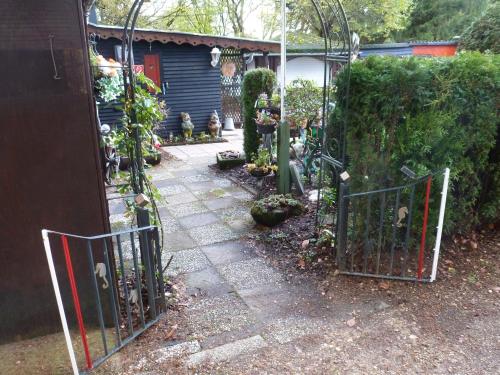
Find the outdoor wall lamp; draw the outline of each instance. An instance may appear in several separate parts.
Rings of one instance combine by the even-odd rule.
[[[214,68],[218,63],[220,59],[221,53],[221,51],[216,47],[214,47],[211,51],[210,53],[212,58],[211,63],[211,64]]]

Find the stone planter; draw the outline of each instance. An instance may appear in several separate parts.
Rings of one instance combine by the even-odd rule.
[[[304,210],[304,206],[298,201],[294,199],[289,195],[272,195],[254,203],[251,209],[251,214],[254,220],[259,224],[271,227],[281,223],[289,217],[301,214]]]
[[[239,152],[226,151],[224,152],[217,152],[216,157],[217,164],[221,170],[224,170],[243,165],[245,164],[245,155]]]
[[[256,209],[252,208],[251,213],[252,217],[257,223],[265,226],[272,227],[277,225],[285,220],[289,215],[287,210],[279,209],[274,209],[270,211],[263,211]]]

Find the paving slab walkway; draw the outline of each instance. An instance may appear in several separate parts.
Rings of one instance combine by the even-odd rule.
[[[331,307],[314,289],[289,283],[284,275],[254,253],[242,238],[255,226],[250,214],[250,206],[255,197],[248,191],[215,173],[207,166],[214,163],[216,151],[232,149],[241,150],[242,146],[241,130],[229,135],[230,143],[169,147],[165,149],[179,160],[166,162],[160,167],[151,169],[150,174],[165,200],[159,206],[165,237],[163,257],[164,264],[173,256],[167,274],[182,281],[191,300],[185,310],[187,339],[172,346],[163,347],[152,353],[153,363],[163,363],[173,358],[182,361],[180,373],[194,373],[210,364],[230,362],[243,355],[290,343],[305,336],[318,334],[332,327],[329,320],[332,315]],[[336,311],[337,322],[350,315],[350,309],[341,313]],[[145,361],[141,369],[152,369]],[[132,367],[138,370],[137,364]]]
[[[215,155],[217,151],[242,149],[242,130],[225,134],[230,141],[226,143],[169,147],[164,149],[177,158],[148,171],[165,199],[158,205],[165,235],[163,258],[164,265],[173,256],[167,274],[182,281],[192,299],[185,311],[189,340],[173,346],[158,349],[155,361],[161,363],[171,358],[182,359],[187,372],[210,363],[222,362],[275,345],[285,344],[304,336],[319,333],[325,329],[325,320],[331,315],[330,306],[311,288],[289,284],[284,275],[255,254],[242,238],[255,227],[250,211],[250,206],[255,197],[244,188],[217,174],[207,166],[215,163]],[[119,209],[112,208],[114,222],[121,219]]]

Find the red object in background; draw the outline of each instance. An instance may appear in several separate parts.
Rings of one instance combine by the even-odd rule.
[[[133,70],[135,74],[144,73],[144,65],[133,65]]]
[[[62,235],[61,239],[63,248],[68,276],[75,309],[78,323],[83,346],[84,348],[85,356],[88,369],[92,369],[93,365],[91,360],[83,318],[76,283],[73,269],[70,254],[69,248],[68,241],[66,236]]]
[[[145,75],[153,81],[157,87],[161,87],[160,70],[160,59],[158,54],[145,54],[144,57],[144,71]]]
[[[451,45],[429,45],[413,46],[412,51],[413,55],[418,56],[433,56],[437,57],[442,56],[456,56],[457,46],[458,45],[455,44]]]
[[[421,240],[418,262],[418,268],[417,275],[418,281],[422,279],[424,256],[426,237],[427,226],[428,220],[429,206],[430,194],[431,188],[432,176],[429,176],[427,181],[426,192],[425,204],[423,222]]]

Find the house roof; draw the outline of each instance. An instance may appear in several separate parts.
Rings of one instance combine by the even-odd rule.
[[[134,36],[134,41],[139,41],[143,40],[148,42],[152,42],[156,41],[162,43],[190,44],[194,46],[203,45],[211,47],[232,48],[238,49],[247,52],[257,51],[264,52],[280,52],[280,43],[275,41],[268,41],[245,38],[207,35],[203,34],[161,30],[147,29],[135,29]],[[88,23],[88,34],[93,33],[104,39],[113,38],[122,40],[123,28],[114,26],[107,26]]]

